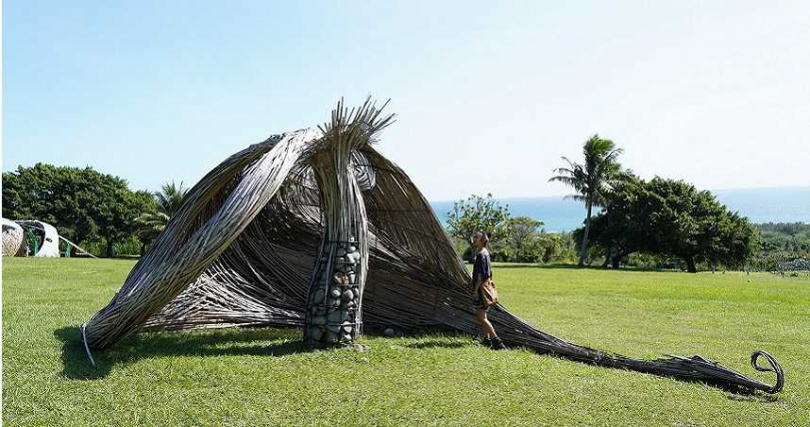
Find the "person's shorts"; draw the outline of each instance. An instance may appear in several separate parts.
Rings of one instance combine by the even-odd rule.
[[[489,309],[484,302],[483,297],[481,292],[480,290],[474,300],[473,306],[476,310],[481,309],[488,311]]]

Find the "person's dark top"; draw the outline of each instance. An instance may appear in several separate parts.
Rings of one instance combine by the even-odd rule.
[[[486,248],[484,248],[477,255],[474,262],[472,277],[473,282],[472,286],[487,279],[492,277],[490,254],[488,252]]]

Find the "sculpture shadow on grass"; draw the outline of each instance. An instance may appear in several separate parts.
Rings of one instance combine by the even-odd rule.
[[[448,349],[467,348],[473,346],[473,342],[448,342],[436,339],[431,340],[418,342],[407,345],[408,348],[419,349],[425,349],[444,348]]]
[[[107,378],[114,366],[130,364],[142,359],[185,356],[241,356],[248,355],[277,357],[314,351],[300,338],[302,332],[297,328],[232,328],[211,330],[202,334],[172,333],[149,333],[139,334],[125,340],[116,348],[94,354],[96,366],[90,364],[80,337],[81,331],[76,325],[57,329],[53,334],[63,343],[61,356],[63,367],[62,376],[74,380],[95,380]],[[756,401],[764,403],[778,402],[778,397],[755,392],[751,390],[719,382],[686,379],[680,378],[681,381],[714,386],[728,393],[727,399],[739,401]],[[446,341],[439,338],[450,336],[462,336],[459,334],[439,333],[439,336],[432,337],[424,334],[408,334],[404,336],[415,338],[422,337],[427,339],[407,345],[409,348],[426,350],[435,348],[462,349],[474,346],[473,342]],[[383,336],[372,332],[369,336]]]
[[[183,356],[242,356],[246,355],[265,356],[282,356],[313,351],[300,338],[300,329],[234,328],[212,330],[202,334],[170,333],[152,333],[138,334],[123,341],[116,348],[101,352],[94,352],[95,366],[90,364],[81,338],[80,326],[70,326],[57,329],[53,335],[62,342],[61,360],[63,365],[62,376],[76,380],[93,380],[106,378],[114,366],[130,364],[142,359]]]

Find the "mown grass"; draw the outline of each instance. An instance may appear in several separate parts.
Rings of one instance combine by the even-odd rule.
[[[541,329],[579,343],[632,356],[656,357],[664,353],[687,355],[698,353],[750,375],[758,375],[746,364],[753,349],[764,348],[778,357],[787,372],[786,390],[777,396],[733,394],[708,385],[590,366],[520,350],[493,352],[480,347],[470,337],[443,335],[395,338],[365,337],[366,350],[309,351],[300,344],[298,331],[271,329],[230,330],[189,333],[142,334],[96,356],[99,367],[89,367],[78,339],[78,326],[109,301],[134,263],[126,260],[5,259],[3,266],[3,420],[6,425],[217,425],[340,424],[573,425],[806,425],[810,423],[810,280],[780,278],[765,274],[699,274],[585,270],[496,265],[495,274],[505,305]]]

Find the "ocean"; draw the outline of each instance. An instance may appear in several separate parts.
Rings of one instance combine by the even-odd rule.
[[[810,222],[810,187],[792,187],[788,188],[770,188],[711,190],[718,200],[733,211],[737,211],[754,223],[781,222]],[[527,216],[544,222],[544,229],[549,232],[570,231],[581,226],[585,215],[585,209],[582,203],[557,197],[528,197],[524,198],[510,198],[496,199],[500,202],[509,205],[512,216]],[[448,211],[452,210],[453,201],[435,201],[430,204],[443,223]]]

